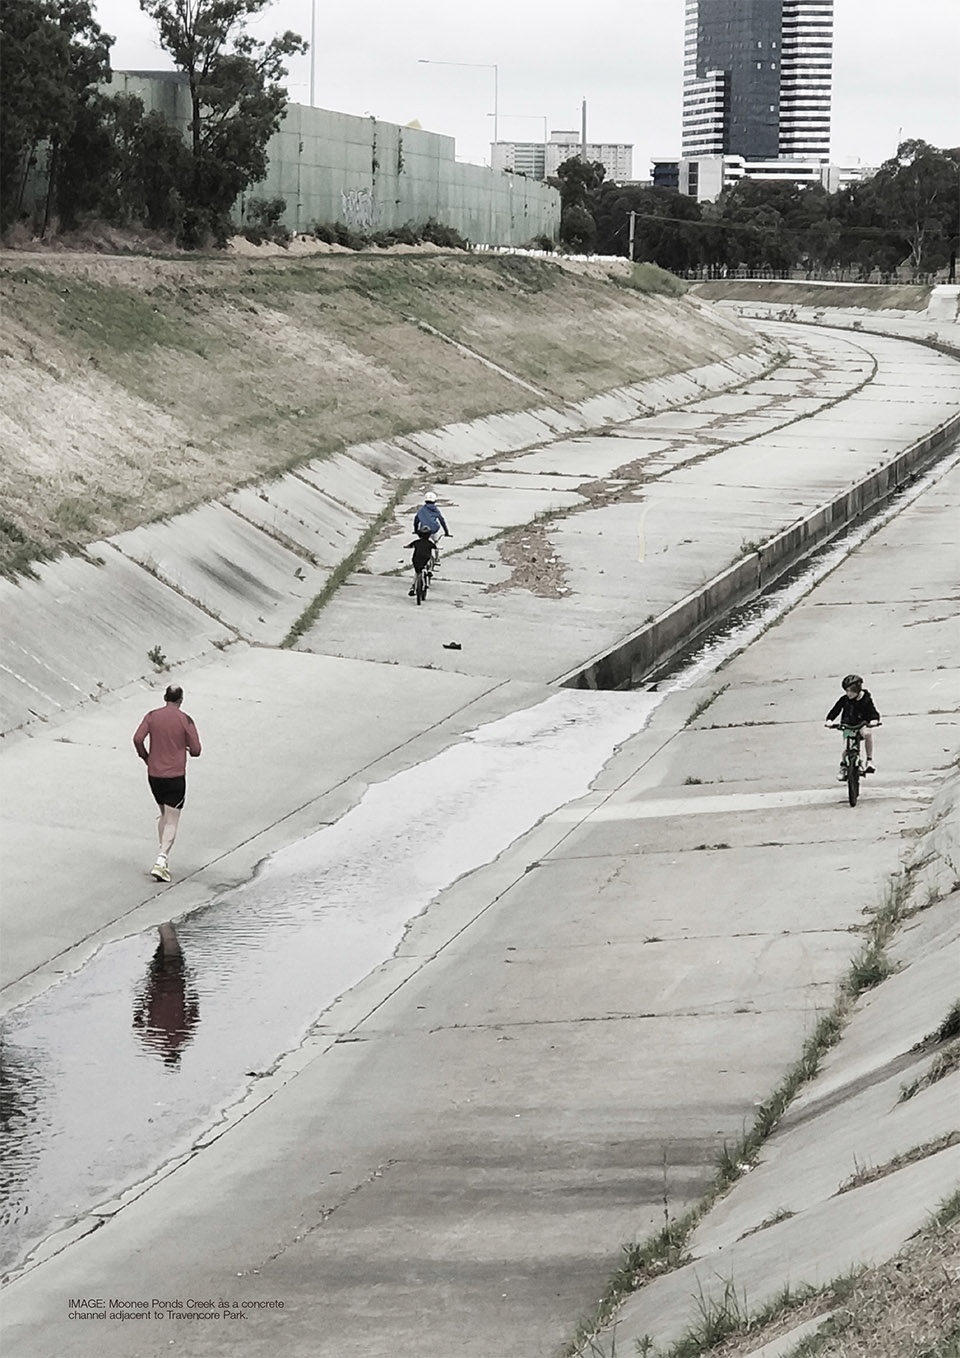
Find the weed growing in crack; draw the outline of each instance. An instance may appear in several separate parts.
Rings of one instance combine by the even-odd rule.
[[[923,1040],[922,1045],[935,1044],[945,1042],[960,1036],[960,1000],[957,1000],[951,1007],[940,1026],[931,1034]]]
[[[323,588],[294,623],[280,645],[280,649],[291,648],[313,626],[322,609],[351,572],[356,569],[383,526],[393,515],[397,506],[406,495],[413,480],[406,480],[400,484],[390,500],[363,533],[351,553],[339,563],[326,582]]]
[[[855,998],[878,985],[896,969],[886,955],[882,944],[876,941],[870,941],[862,950],[853,963],[845,983],[851,997]]]
[[[725,683],[702,700],[684,722],[684,728],[690,725],[700,717],[729,687],[729,683]]]
[[[945,1051],[938,1055],[924,1074],[917,1079],[901,1087],[898,1102],[902,1103],[960,1069],[960,1041],[948,1047]]]
[[[896,1172],[907,1165],[918,1162],[954,1145],[960,1141],[960,1131],[954,1130],[935,1139],[924,1143],[890,1159],[879,1166],[869,1167],[860,1165],[855,1161],[855,1173],[838,1185],[837,1196],[846,1193]]]
[[[664,1229],[640,1243],[625,1245],[621,1264],[611,1279],[592,1316],[579,1322],[575,1339],[563,1351],[566,1358],[582,1354],[592,1338],[608,1323],[626,1297],[652,1279],[677,1269],[688,1260],[687,1244],[694,1229],[723,1194],[756,1163],[763,1144],[772,1133],[799,1089],[817,1075],[824,1056],[839,1040],[859,995],[895,969],[883,951],[901,921],[909,915],[910,871],[903,871],[890,880],[881,900],[869,920],[864,948],[839,986],[833,1006],[819,1018],[794,1065],[756,1113],[752,1127],[733,1145],[725,1143],[719,1154],[715,1182],[700,1201],[682,1216],[668,1221]],[[728,1327],[742,1308],[730,1284],[718,1303],[711,1303],[699,1329]],[[782,1310],[810,1296],[824,1295],[839,1301],[850,1280],[837,1279],[821,1292],[785,1293],[772,1305]],[[704,1352],[703,1341],[691,1334],[666,1353],[663,1358],[691,1358]],[[950,1033],[960,1029],[960,1001],[956,1002],[937,1032]],[[764,1312],[745,1321],[751,1331],[777,1314],[776,1309],[766,1308]],[[960,1190],[955,1196],[955,1215],[960,1215]]]

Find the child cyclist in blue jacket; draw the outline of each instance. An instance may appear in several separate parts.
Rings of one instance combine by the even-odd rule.
[[[435,544],[441,529],[445,536],[450,536],[445,520],[436,503],[436,495],[428,492],[424,497],[424,503],[417,509],[413,522],[414,533],[424,533],[431,537]]]
[[[826,720],[827,726],[839,718],[841,726],[865,726],[870,722],[880,723],[880,715],[870,693],[863,685],[863,678],[856,674],[848,674],[842,681],[843,692],[840,697],[827,713]],[[865,773],[870,774],[876,773],[873,764],[873,733],[869,728],[864,730],[864,742],[866,758]]]

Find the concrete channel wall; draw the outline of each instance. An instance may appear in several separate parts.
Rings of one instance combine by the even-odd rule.
[[[562,436],[609,426],[647,412],[673,410],[707,394],[732,390],[769,370],[777,362],[774,350],[760,342],[753,350],[726,360],[619,389],[570,406],[500,414],[384,442],[353,446],[334,456],[318,459],[278,480],[239,490],[168,520],[147,524],[88,546],[87,555],[38,564],[35,578],[0,582],[3,643],[0,655],[0,735],[55,717],[164,667],[194,663],[238,641],[277,646],[397,492],[417,478],[426,484],[443,465],[477,463],[497,454],[542,446]]]
[[[760,342],[750,353],[588,399],[575,405],[491,416],[376,444],[357,445],[258,487],[247,487],[168,520],[144,525],[88,547],[86,555],[37,565],[36,578],[0,582],[4,640],[0,662],[0,733],[8,734],[60,715],[172,667],[200,664],[235,643],[278,646],[399,494],[434,479],[448,465],[480,464],[499,455],[548,446],[559,438],[611,427],[651,412],[677,410],[706,396],[735,390],[770,370],[778,361],[775,347]],[[775,534],[585,663],[559,676],[567,687],[616,689],[635,686],[861,516],[878,506],[937,455],[960,430],[960,416],[953,415],[831,500]]]
[[[290,102],[280,127],[267,145],[268,170],[264,181],[251,187],[236,207],[241,218],[248,199],[281,197],[287,202],[282,222],[294,233],[308,233],[315,224],[341,222],[358,231],[371,232],[434,220],[456,229],[472,243],[496,246],[521,246],[542,235],[556,240],[560,217],[560,193],[540,181],[455,160],[455,139],[446,135]],[[188,88],[177,72],[127,72],[114,72],[109,91],[139,96],[148,111],[156,111],[185,130],[191,118]]]
[[[768,540],[619,644],[561,679],[563,686],[596,689],[630,689],[648,678],[734,610],[754,600],[790,570],[851,525],[889,500],[908,480],[932,462],[938,453],[960,433],[960,414],[949,419],[829,503]]]

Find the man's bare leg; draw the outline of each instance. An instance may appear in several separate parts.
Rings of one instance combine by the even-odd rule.
[[[164,805],[158,820],[159,853],[166,859],[172,849],[176,836],[182,808],[176,808]]]

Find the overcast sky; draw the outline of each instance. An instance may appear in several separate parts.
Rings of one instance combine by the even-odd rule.
[[[452,0],[375,0],[365,7],[339,0],[313,0],[316,5],[315,105],[403,124],[417,119],[424,128],[455,137],[458,159],[489,164],[496,73],[500,140],[542,140],[544,128],[580,130],[581,100],[587,99],[589,140],[634,143],[634,178],[648,178],[650,158],[679,155],[682,82],[683,0],[598,0],[592,4],[555,0],[550,5],[523,0],[491,0],[469,5]],[[894,153],[899,137],[917,137],[941,147],[960,145],[960,0],[835,0],[833,159],[876,165]],[[172,64],[158,46],[155,28],[140,12],[136,0],[96,0],[95,11],[104,31],[117,37],[111,58],[114,70],[170,68]],[[312,0],[274,0],[255,30],[263,38],[290,28],[310,41]],[[310,103],[310,56],[293,59],[287,84],[291,102]],[[421,64],[420,60],[476,65]]]

